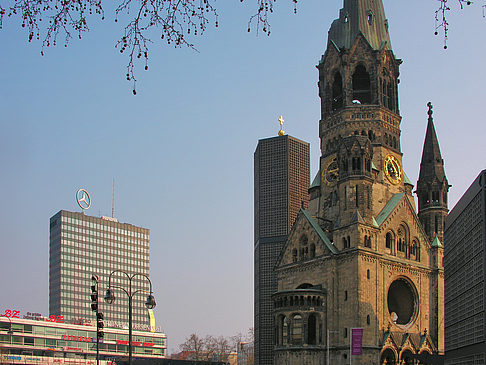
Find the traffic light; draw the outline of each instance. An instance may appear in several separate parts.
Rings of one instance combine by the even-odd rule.
[[[97,338],[100,339],[104,337],[104,333],[103,330],[104,326],[104,322],[103,321],[104,317],[103,313],[98,312],[97,314],[96,312],[97,330]]]
[[[91,285],[91,296],[90,294],[91,300],[91,310],[97,312],[98,310],[98,293],[97,282],[96,282]]]

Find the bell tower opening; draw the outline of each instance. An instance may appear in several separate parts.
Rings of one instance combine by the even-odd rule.
[[[334,75],[334,79],[332,87],[332,110],[333,112],[343,107],[343,92],[342,77],[339,71],[336,71]]]
[[[370,76],[365,67],[360,63],[356,68],[354,73],[352,77],[353,97],[353,101],[357,101],[361,104],[371,104],[371,87]]]

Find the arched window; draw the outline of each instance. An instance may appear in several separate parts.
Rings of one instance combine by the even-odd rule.
[[[297,249],[293,248],[295,249],[292,250],[293,262],[295,262],[297,261]]]
[[[300,241],[301,245],[305,245],[303,246],[307,245],[308,241],[308,239],[306,235],[304,234],[300,237]]]
[[[301,314],[297,314],[293,316],[292,321],[292,326],[291,333],[292,343],[295,344],[302,344],[303,340],[303,322]]]
[[[317,324],[318,320],[317,319],[316,314],[310,314],[308,319],[307,334],[307,343],[311,345],[316,345],[317,343]]]
[[[371,27],[373,25],[374,19],[373,13],[370,10],[368,13],[368,23]]]
[[[394,94],[393,89],[393,83],[391,82],[387,84],[387,92],[388,104],[388,108],[393,111],[395,110]]]
[[[360,64],[356,68],[352,78],[353,96],[353,100],[358,100],[362,104],[371,104],[371,85],[370,78],[369,74],[364,66]]]
[[[386,235],[386,248],[391,249],[392,249],[393,243],[393,236],[391,232],[388,232]]]
[[[397,233],[397,250],[400,252],[404,252],[406,253],[410,243],[409,230],[406,224],[402,223],[399,227]]]
[[[345,237],[342,238],[343,245],[343,249],[347,248],[347,241]]]
[[[403,252],[404,250],[404,244],[402,238],[401,239],[399,236],[397,245],[397,249],[399,252]]]
[[[282,344],[284,344],[284,345],[288,343],[289,332],[288,319],[285,317],[284,316],[282,323]]]
[[[332,88],[332,111],[333,111],[337,110],[343,106],[343,92],[342,79],[341,75],[339,71],[335,71],[334,78]]]
[[[287,324],[285,316],[280,316],[277,327],[277,336],[276,341],[277,339],[277,345],[282,345],[286,343],[286,329],[287,331],[286,324]]]
[[[314,258],[316,253],[316,248],[314,244],[311,244],[310,249],[310,258]]]
[[[418,242],[415,238],[412,242],[410,249],[410,255],[415,257],[416,259],[418,244]]]

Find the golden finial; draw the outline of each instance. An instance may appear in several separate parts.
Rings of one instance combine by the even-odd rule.
[[[279,136],[283,136],[285,133],[286,132],[282,129],[284,121],[282,114],[278,119],[278,120],[280,124],[280,129],[278,133]]]

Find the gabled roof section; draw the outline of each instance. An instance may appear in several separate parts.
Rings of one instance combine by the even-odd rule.
[[[443,246],[437,236],[436,235],[431,245],[431,247],[443,247]]]
[[[339,19],[334,20],[329,31],[328,38],[328,44],[332,43],[335,47],[340,48],[350,49],[354,43],[357,36],[361,33],[370,45],[372,49],[377,50],[385,49],[386,50],[391,50],[391,44],[388,29],[388,22],[385,16],[382,0],[344,0],[344,5],[340,12]]]
[[[312,183],[309,189],[311,189],[315,187],[320,187],[321,185],[321,171],[320,168]]]
[[[296,248],[299,243],[299,238],[303,233],[307,235],[312,243],[316,245],[316,258],[320,256],[327,256],[337,254],[339,253],[338,249],[335,247],[309,212],[301,208],[291,229],[291,230],[275,264],[274,268],[277,269],[284,266],[294,264],[295,262],[292,257],[289,256],[294,248]]]
[[[319,237],[324,243],[331,253],[335,254],[339,253],[338,252],[337,248],[333,245],[329,239],[313,217],[312,217],[310,213],[303,209],[301,209],[301,211]]]
[[[407,175],[403,170],[403,178],[404,184],[407,184],[412,186],[412,187],[414,186],[410,179],[409,179]]]
[[[365,222],[362,217],[358,210],[356,210],[351,219],[351,223],[359,223],[364,224]]]
[[[425,349],[429,349],[432,353],[436,351],[437,351],[436,347],[433,342],[428,333],[423,333],[425,334],[421,336],[420,348],[420,352],[424,350]]]
[[[388,202],[378,215],[376,219],[376,223],[377,223],[379,227],[386,219],[389,215],[402,199],[405,195],[405,193],[398,193],[393,196]]]

